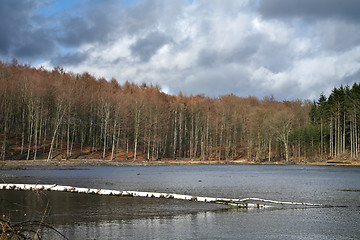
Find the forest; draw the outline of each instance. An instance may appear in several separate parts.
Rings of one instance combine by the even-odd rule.
[[[71,159],[144,160],[152,161],[163,159],[194,159],[203,161],[214,160],[231,160],[244,159],[254,162],[267,162],[278,161],[293,162],[326,160],[346,156],[357,159],[359,150],[359,121],[357,116],[360,109],[360,85],[334,88],[329,97],[322,95],[314,102],[307,100],[277,101],[272,97],[266,97],[261,100],[255,97],[240,97],[233,95],[228,95],[212,98],[201,95],[185,96],[180,92],[176,96],[163,93],[159,86],[144,83],[139,85],[127,81],[121,86],[116,79],[96,78],[88,73],[77,74],[65,71],[60,67],[49,70],[19,64],[14,59],[13,63],[0,62],[0,160]]]

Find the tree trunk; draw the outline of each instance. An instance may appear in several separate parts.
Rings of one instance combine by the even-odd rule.
[[[207,111],[206,129],[205,144],[205,160],[208,160],[209,156],[209,111]]]
[[[127,134],[126,136],[126,160],[128,160],[129,150],[129,140]]]
[[[29,160],[30,156],[31,144],[32,140],[33,128],[33,114],[31,109],[31,113],[28,114],[30,114],[29,117],[29,123],[30,127],[29,130],[28,145],[27,157],[26,160]]]
[[[43,107],[41,104],[40,111],[39,126],[38,141],[38,146],[41,148],[42,131],[43,125]]]
[[[70,149],[69,158],[73,157],[72,156],[73,147],[75,139],[76,127],[76,121],[74,121],[73,124],[73,129],[72,133],[71,142]]]
[[[173,157],[174,161],[176,159],[176,155],[177,141],[177,109],[175,109],[174,116],[174,132],[173,147]]]
[[[107,135],[108,123],[110,115],[110,108],[109,110],[106,106],[105,113],[104,127],[103,134],[104,134],[103,137],[103,154],[102,158],[105,159],[107,143]]]
[[[24,151],[25,134],[26,123],[25,120],[25,110],[23,107],[22,112],[22,134],[21,149],[21,155],[23,155]]]
[[[359,151],[358,146],[359,148],[358,143],[358,137],[357,128],[358,130],[357,123],[357,116],[355,111],[355,116],[354,125],[355,131],[354,133],[355,137],[354,135],[355,139],[355,158],[358,159],[358,149]]]
[[[271,159],[271,143],[272,139],[271,134],[269,138],[269,141],[268,145],[269,143],[268,150],[268,160],[270,163]]]
[[[320,120],[321,132],[320,147],[320,154],[322,157],[322,155],[324,151],[323,150],[323,120],[321,116]]]
[[[343,140],[342,148],[343,146],[342,152],[345,153],[346,151],[346,140],[345,142],[346,138],[346,113],[344,112],[343,127],[343,137],[342,142]]]
[[[66,160],[68,160],[70,156],[70,120],[71,122],[70,116],[70,112],[69,114],[67,124],[67,147],[66,156]]]
[[[337,151],[337,157],[341,152],[341,135],[340,120],[340,112],[338,112],[338,116],[337,125],[338,123],[337,131],[338,129],[337,136],[337,144],[338,142]],[[339,109],[338,111],[340,111]]]
[[[37,139],[38,141],[38,136],[39,120],[39,108],[37,105],[35,108],[35,120],[34,137],[34,160],[36,160],[37,156],[37,152],[38,144]]]
[[[183,131],[183,112],[181,107],[179,115],[179,156],[180,158],[183,157],[182,151],[183,137],[182,139]]]
[[[44,129],[44,133],[43,148],[43,153],[45,153],[46,143],[47,129],[47,118],[45,118]]]
[[[287,140],[284,142],[285,152],[286,161],[288,164],[289,160],[289,153],[288,146],[288,142]]]
[[[83,126],[82,122],[80,126],[81,130],[79,131],[81,131],[80,136],[80,154],[84,153],[83,152],[83,147],[85,139],[85,129],[84,131],[85,126]]]
[[[117,123],[116,121],[116,117],[114,120],[114,126],[113,130],[112,143],[111,159],[111,161],[112,161],[114,157],[115,145],[116,128]]]
[[[193,147],[194,143],[194,116],[192,111],[191,118],[191,126],[190,141],[189,149],[190,159],[193,159],[194,157],[193,155],[194,151]]]
[[[329,126],[330,130],[330,134],[329,147],[329,154],[332,159],[333,155],[333,121],[331,117],[330,122],[330,128]]]
[[[5,112],[4,127],[3,140],[1,156],[2,156],[2,160],[4,161],[6,157],[6,147],[7,137],[7,133],[8,129],[7,131],[8,119],[8,115],[6,111],[6,106],[5,108]]]
[[[198,116],[196,116],[195,124],[195,128],[194,131],[195,129],[194,135],[195,133],[194,142],[194,158],[197,158],[198,154],[197,155],[198,151],[198,136],[199,132],[198,127]]]
[[[223,141],[223,129],[224,131],[223,117],[222,117],[220,129],[220,134],[219,149],[219,153],[218,160],[220,161],[222,159],[222,155]]]
[[[53,135],[50,146],[48,157],[47,161],[51,160],[52,158],[54,146],[55,140],[57,137],[57,133],[60,125],[62,121],[63,117],[65,113],[64,108],[63,110],[62,102],[61,102],[57,104],[57,111],[54,129]]]
[[[248,160],[251,161],[252,161],[252,138],[251,129],[249,130],[248,145]]]
[[[353,148],[354,150],[353,146],[354,148],[353,133],[354,132],[353,125],[353,120],[350,116],[350,123],[349,121],[350,131],[350,155],[352,159],[354,156],[354,155],[353,152],[354,154]]]
[[[141,111],[139,106],[135,114],[135,131],[134,148],[134,156],[133,160],[136,161],[137,147],[138,143],[138,139],[140,124],[140,115]]]

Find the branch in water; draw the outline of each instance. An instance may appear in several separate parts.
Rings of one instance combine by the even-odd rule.
[[[235,198],[224,198],[204,197],[187,195],[168,193],[145,192],[137,191],[129,191],[109,190],[105,189],[83,188],[75,187],[71,186],[51,185],[27,184],[0,184],[0,189],[15,190],[44,190],[49,191],[70,192],[74,193],[95,194],[102,195],[125,196],[141,197],[154,198],[159,198],[176,199],[203,202],[236,206],[240,208],[262,208],[271,207],[267,205],[255,203],[248,203],[249,201],[270,203],[274,204],[291,205],[313,206],[322,207],[327,207],[327,205],[319,204],[308,203],[290,202],[285,202],[255,198],[233,199]]]

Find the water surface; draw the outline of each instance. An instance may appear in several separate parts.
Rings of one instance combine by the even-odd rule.
[[[69,185],[80,187],[102,188],[120,190],[132,190],[177,193],[201,196],[238,198],[255,197],[284,201],[309,202],[348,207],[320,208],[275,206],[270,209],[260,209],[244,210],[221,205],[169,199],[154,199],[77,194],[52,192],[0,191],[1,205],[1,213],[10,214],[14,222],[24,219],[37,219],[45,212],[46,222],[55,226],[71,239],[222,239],[360,239],[360,167],[251,165],[197,165],[191,166],[82,167],[71,170],[30,169],[24,170],[0,171],[4,183],[29,183]]]

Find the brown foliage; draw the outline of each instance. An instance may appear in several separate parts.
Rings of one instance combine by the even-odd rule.
[[[308,102],[294,101],[279,102],[270,97],[260,100],[255,97],[244,98],[233,95],[228,95],[217,98],[209,98],[202,95],[192,96],[185,96],[181,93],[175,96],[161,92],[160,87],[145,83],[138,85],[127,81],[121,86],[115,78],[108,81],[103,78],[97,79],[88,73],[79,74],[67,73],[60,67],[55,67],[51,72],[44,69],[0,62],[0,134],[2,141],[2,159],[46,158],[50,150],[49,158],[79,158],[91,156],[95,158],[114,159],[144,159],[153,160],[161,158],[224,159],[238,159],[244,157],[244,151],[247,152],[248,158],[260,161],[271,156],[278,159],[291,155],[289,143],[281,130],[285,123],[288,128],[285,132],[289,133],[293,127],[300,127],[308,124],[308,113],[311,107]],[[291,119],[291,121],[284,123],[283,119]]]

